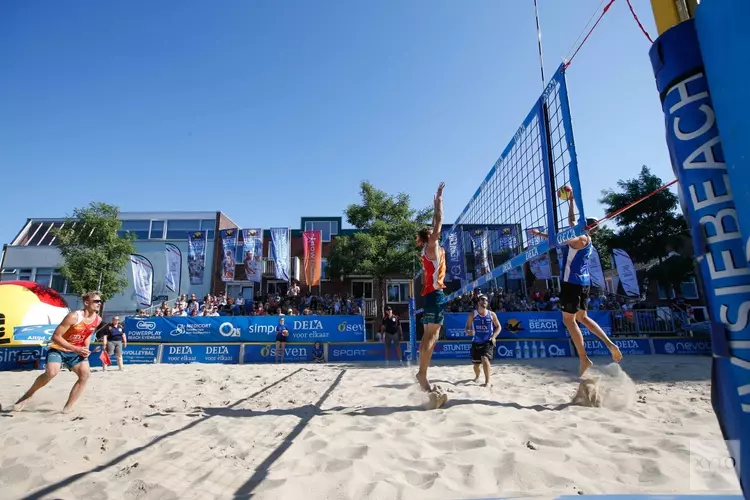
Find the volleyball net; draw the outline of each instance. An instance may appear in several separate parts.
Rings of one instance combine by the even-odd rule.
[[[553,249],[561,243],[584,232],[585,220],[564,67],[561,65],[508,144],[451,227],[444,224],[441,243],[446,252],[448,301],[479,288],[502,287],[509,289],[519,288],[529,272],[537,279],[551,279],[553,275],[559,275],[559,262]],[[569,226],[569,202],[558,197],[557,190],[568,186],[574,193],[575,226]],[[420,272],[415,278],[416,307],[421,307],[420,292],[423,277]]]

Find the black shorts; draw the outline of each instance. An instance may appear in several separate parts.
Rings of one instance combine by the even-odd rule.
[[[472,343],[471,350],[471,357],[473,363],[482,363],[482,357],[487,358],[489,362],[493,359],[494,355],[494,346],[491,341],[483,344],[476,343]]]
[[[276,342],[288,343],[288,336],[278,335],[276,337]]]
[[[590,288],[588,285],[581,285],[565,282],[561,282],[560,306],[562,311],[567,313],[574,314],[580,311],[587,311]]]

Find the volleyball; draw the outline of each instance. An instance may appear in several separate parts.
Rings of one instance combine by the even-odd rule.
[[[572,194],[572,188],[566,185],[558,189],[557,193],[558,197],[562,200],[567,200],[571,198]]]

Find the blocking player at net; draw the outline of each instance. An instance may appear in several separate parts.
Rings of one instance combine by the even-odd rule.
[[[610,352],[614,361],[619,363],[623,357],[617,345],[612,342],[600,326],[587,315],[588,302],[590,289],[589,259],[592,253],[592,240],[590,234],[596,230],[597,219],[587,218],[587,225],[590,229],[586,230],[582,235],[571,239],[564,242],[562,252],[561,287],[560,302],[564,321],[577,352],[579,360],[579,376],[583,375],[593,364],[586,352],[583,336],[578,323],[582,324],[586,327],[603,342]],[[576,223],[574,195],[571,189],[567,186],[559,192],[559,197],[568,201],[569,209],[568,220],[570,227],[574,227]]]
[[[475,377],[474,382],[478,381],[480,374],[480,364],[483,370],[485,378],[485,382],[483,386],[490,387],[491,368],[490,363],[494,356],[494,351],[497,337],[500,333],[502,329],[501,325],[495,313],[487,309],[488,305],[488,298],[484,295],[478,296],[478,302],[476,310],[470,313],[465,326],[465,332],[469,335],[473,335],[471,350],[471,356]]]
[[[424,304],[422,322],[424,326],[423,334],[419,349],[419,370],[416,377],[422,390],[431,392],[432,390],[427,378],[427,371],[440,330],[444,320],[444,312],[445,296],[443,291],[446,268],[445,250],[440,246],[440,240],[443,218],[443,209],[442,196],[445,183],[441,182],[434,197],[433,227],[422,228],[417,235],[417,244],[422,247],[421,258],[423,269],[423,283],[421,294],[425,299]]]

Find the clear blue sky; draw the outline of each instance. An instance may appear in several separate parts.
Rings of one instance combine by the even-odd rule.
[[[428,205],[439,180],[446,180],[445,207],[447,219],[452,223],[502,151],[541,92],[533,1],[378,0],[374,1],[141,0],[110,2],[87,0],[10,0],[0,3],[0,119],[2,191],[0,198],[0,242],[8,242],[28,217],[61,217],[95,199],[115,204],[125,211],[162,210],[223,210],[241,226],[297,226],[302,215],[340,215],[347,204],[358,200],[358,185],[364,178],[389,192],[407,191],[416,206]],[[673,178],[664,138],[663,119],[648,57],[649,43],[638,29],[624,0],[617,0],[570,67],[568,77],[574,129],[586,208],[589,215],[603,215],[596,199],[619,178],[635,176],[644,163],[665,180]],[[600,1],[595,0],[539,0],[547,74],[554,72]],[[649,0],[632,1],[651,36],[656,33]]]

